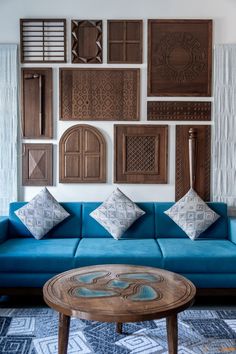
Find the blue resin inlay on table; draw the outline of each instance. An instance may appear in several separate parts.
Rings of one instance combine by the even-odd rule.
[[[140,280],[144,280],[148,281],[153,282],[159,281],[159,279],[153,275],[152,274],[144,273],[132,273],[128,274],[121,274],[119,277],[123,279],[131,279],[136,280],[134,279]]]
[[[102,271],[98,271],[98,272],[87,273],[76,276],[75,279],[80,282],[88,284],[93,283],[93,281],[97,279],[98,278],[106,276],[107,272]]]
[[[155,300],[158,296],[158,295],[155,290],[151,287],[147,285],[141,285],[138,289],[138,291],[133,295],[129,297],[129,300],[136,301],[148,301]]]
[[[113,288],[125,289],[131,284],[125,281],[119,280],[113,279],[115,280],[113,280],[110,282],[109,283],[107,286],[108,288],[115,287]]]
[[[107,290],[98,290],[90,289],[83,287],[79,287],[81,288],[76,288],[74,291],[74,295],[78,297],[86,297],[90,298],[103,297],[108,297],[117,295],[116,292],[111,291]]]

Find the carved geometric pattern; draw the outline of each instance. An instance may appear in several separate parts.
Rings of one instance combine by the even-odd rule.
[[[139,172],[155,171],[155,148],[159,146],[156,143],[156,138],[153,136],[127,136],[126,139],[127,153],[126,166],[126,170],[130,172],[132,171],[134,172],[138,171]]]
[[[102,63],[102,20],[72,20],[71,24],[72,28],[72,63]]]
[[[143,38],[142,29],[143,24],[142,20],[109,20],[107,24],[108,28],[107,30],[108,32],[108,63],[142,63],[142,36]]]
[[[61,109],[61,120],[139,120],[139,69],[60,69],[60,88],[61,95],[60,99]]]
[[[167,145],[168,137],[168,126],[133,125],[115,125],[115,149],[114,153],[115,173],[114,178],[116,183],[167,183],[167,171],[168,143]]]
[[[148,95],[153,96],[210,96],[211,92],[211,74],[212,28],[212,20],[149,20],[149,67],[148,90]]]
[[[60,140],[59,147],[60,145],[60,162],[59,166],[60,170],[60,183],[91,183],[106,182],[106,142],[101,132],[94,127],[87,125],[75,125],[65,131]]]
[[[23,185],[34,186],[39,186],[52,185],[52,150],[53,144],[23,144],[22,171],[22,181]]]
[[[210,176],[211,154],[211,126],[199,125],[184,126],[178,125],[176,127],[176,166],[175,189],[175,199],[178,200],[186,194],[190,188],[189,165],[189,129],[194,128],[196,132],[197,137],[196,170],[195,183],[194,188],[198,194],[203,200],[208,201],[210,200]]]
[[[169,101],[148,101],[147,106],[148,120],[182,120],[180,121],[188,120],[193,121],[191,120],[210,121],[211,119],[211,102],[201,102]]]

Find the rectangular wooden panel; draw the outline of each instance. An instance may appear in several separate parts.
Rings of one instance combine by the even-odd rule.
[[[71,24],[72,32],[72,63],[102,63],[102,20],[72,20]]]
[[[210,172],[211,150],[211,126],[201,125],[176,125],[176,176],[175,180],[176,186],[175,185],[176,190],[175,194],[176,196],[176,200],[178,200],[187,193],[190,187],[189,157],[189,132],[190,128],[194,128],[196,133],[197,149],[195,167],[196,165],[196,172],[195,183],[194,188],[202,199],[206,201],[210,201]]]
[[[142,35],[143,28],[143,24],[142,20],[108,20],[108,63],[142,63],[142,41],[143,33]]]
[[[211,102],[197,102],[175,101],[148,101],[147,104],[147,120],[171,120],[182,121],[186,120],[191,121],[211,121]]]
[[[57,63],[66,62],[66,19],[20,19],[20,37],[21,59],[21,63]]]
[[[68,68],[62,68],[60,71],[60,115],[62,120],[138,120],[139,118],[140,92],[140,73],[139,69],[84,69],[78,68],[74,69]]]
[[[168,126],[152,125],[115,125],[114,138],[115,142],[114,151],[114,182],[117,183],[167,183],[167,172],[168,150]]]
[[[148,20],[148,96],[211,96],[212,51],[212,20]]]
[[[43,138],[52,138],[53,134],[53,123],[52,100],[52,68],[24,68],[21,72],[21,86],[22,132],[24,138],[40,139]]]
[[[23,144],[22,170],[22,184],[26,186],[44,186],[48,185],[48,186],[53,184],[52,173],[52,166],[53,144]]]

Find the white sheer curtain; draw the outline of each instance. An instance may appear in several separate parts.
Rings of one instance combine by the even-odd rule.
[[[215,45],[215,52],[214,79],[214,123],[212,141],[212,197],[214,201],[222,201],[227,203],[231,214],[235,214],[236,210],[236,44]]]
[[[17,168],[17,140],[18,106],[18,64],[17,45],[0,44],[0,215],[8,215],[9,202],[17,200],[17,185],[18,181],[17,176],[18,173]]]

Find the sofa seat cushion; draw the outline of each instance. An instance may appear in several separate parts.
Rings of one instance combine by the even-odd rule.
[[[97,238],[99,239],[85,238],[80,241],[75,257],[75,267],[102,264],[120,264],[118,263],[151,266],[162,267],[162,254],[156,240],[152,239],[136,239],[134,240],[122,239],[118,242],[112,238]]]
[[[0,272],[40,272],[44,273],[61,272],[70,269],[74,267],[74,256],[80,239],[43,239],[39,241],[32,238],[19,238],[17,239],[10,239],[0,245]]]
[[[193,242],[189,239],[179,239],[181,238],[171,239],[158,239],[158,243],[162,251],[163,257],[164,268],[171,271],[183,273],[236,273],[236,245],[227,240],[197,240]]]

